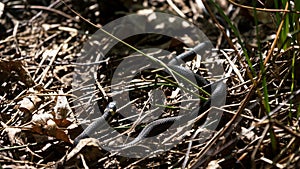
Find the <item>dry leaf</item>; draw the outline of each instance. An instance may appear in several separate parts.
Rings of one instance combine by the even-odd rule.
[[[56,103],[55,108],[54,106],[55,118],[58,119],[64,119],[66,118],[68,113],[72,111],[69,104],[66,96],[63,96],[64,92],[61,90],[59,90],[58,94],[63,95],[61,96],[57,96]]]
[[[20,104],[19,109],[21,111],[27,113],[31,113],[37,109],[41,103],[42,100],[37,96],[33,95],[35,96],[28,96],[21,100],[18,104]]]
[[[70,142],[70,141],[67,135],[62,129],[58,128],[58,127],[54,121],[50,119],[50,120],[47,121],[47,125],[44,127],[47,131],[47,134],[50,136],[52,136],[63,141],[71,143]]]
[[[71,142],[67,134],[61,129],[56,129],[56,130],[53,134],[52,136],[56,138],[65,142],[71,143]]]
[[[67,134],[63,131],[65,130],[60,129],[53,118],[54,118],[53,115],[49,114],[40,114],[36,115],[37,114],[33,115],[32,122],[33,122],[32,131],[33,131],[42,135],[46,135],[51,136],[63,141],[71,143],[70,142],[70,141]]]
[[[4,11],[5,6],[4,3],[0,2],[0,17],[1,17]]]
[[[4,129],[4,130],[8,135],[9,141],[10,139],[11,144],[15,144],[16,143],[16,139],[15,135],[21,132],[21,129],[19,128],[8,128],[10,127]]]
[[[218,161],[214,160],[215,161],[210,161],[207,167],[205,168],[208,169],[222,169],[222,168],[218,163]]]
[[[99,144],[99,141],[97,139],[93,138],[86,138],[79,141],[79,142],[73,150],[72,148],[72,150],[67,156],[66,161],[68,161],[72,158],[76,156],[83,148],[87,146],[91,146],[97,148],[99,150],[101,150],[101,148]]]
[[[41,125],[39,126],[46,125],[48,120],[53,119],[53,115],[51,114],[34,114],[32,117],[32,122],[36,125]]]
[[[18,102],[19,108],[19,110],[25,113],[31,113],[37,109],[41,104],[42,103],[42,99],[38,96],[36,95],[30,95],[24,98],[20,101]],[[39,93],[41,89],[40,87],[36,87],[34,88],[29,88],[28,92],[31,93]]]
[[[57,126],[66,128],[67,127],[71,125],[72,123],[70,120],[66,119],[54,119],[55,122]]]
[[[0,78],[1,76],[0,82],[1,84],[7,81],[7,80],[10,76],[12,71],[16,72],[19,75],[18,80],[24,83],[27,87],[31,87],[35,85],[35,83],[32,78],[28,71],[24,68],[21,61],[15,61],[1,60],[0,58]]]
[[[256,136],[254,132],[252,131],[250,131],[244,127],[241,127],[241,131],[242,129],[241,134],[242,139],[245,139],[249,141],[254,140]]]

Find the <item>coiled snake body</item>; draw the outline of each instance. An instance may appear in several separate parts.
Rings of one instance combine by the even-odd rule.
[[[190,56],[193,56],[200,53],[203,53],[208,42],[203,42],[198,45],[191,50],[177,56],[171,60],[168,64],[169,68],[186,77],[194,76],[198,86],[208,86],[211,88],[205,89],[210,91],[211,94],[209,99],[207,101],[200,105],[199,109],[197,109],[190,113],[191,117],[196,116],[209,108],[211,100],[216,98],[224,92],[226,88],[224,83],[220,82],[217,82],[210,85],[208,81],[201,76],[197,74],[195,74],[190,70],[178,65],[178,61],[186,58]],[[107,123],[104,121],[109,121],[116,109],[115,102],[110,102],[104,112],[102,116],[97,119],[92,123],[79,135],[74,139],[74,145],[77,145],[81,139],[88,137],[98,130],[102,124]],[[134,140],[126,144],[122,145],[122,148],[130,147],[137,143],[143,139],[149,136],[149,133],[153,131],[153,129],[161,126],[167,126],[173,123],[182,119],[185,115],[178,115],[180,116],[168,117],[156,120],[146,125],[145,127]]]

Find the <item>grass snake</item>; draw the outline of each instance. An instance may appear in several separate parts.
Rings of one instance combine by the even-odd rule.
[[[198,86],[202,87],[207,86],[204,90],[208,90],[211,94],[209,99],[199,106],[199,108],[191,112],[189,115],[193,116],[197,116],[198,114],[202,113],[210,107],[210,103],[212,99],[218,99],[226,89],[225,84],[221,82],[217,82],[210,84],[206,79],[199,75],[194,73],[190,70],[178,65],[180,60],[183,60],[189,57],[194,56],[197,54],[204,54],[205,49],[209,42],[202,42],[190,50],[179,55],[175,57],[168,63],[168,67],[180,74],[188,78],[194,76]],[[185,115],[178,115],[180,116],[168,117],[164,118],[153,121],[145,126],[141,132],[131,142],[124,144],[119,147],[123,148],[130,147],[137,143],[143,139],[149,136],[149,133],[158,128],[163,128],[167,129],[171,124],[184,118]],[[86,138],[95,133],[100,126],[107,122],[111,120],[113,115],[115,114],[116,108],[116,102],[110,102],[104,111],[103,115],[90,124],[83,132],[74,139],[74,145],[77,145],[81,139]]]

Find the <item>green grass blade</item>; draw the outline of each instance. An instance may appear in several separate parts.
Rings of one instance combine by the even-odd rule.
[[[300,20],[299,22],[300,18],[300,14],[294,13],[293,16],[293,20],[295,23],[295,27],[294,31],[296,31],[300,30]],[[295,9],[296,11],[300,11],[300,1],[298,0],[296,1],[294,1]],[[294,43],[300,45],[300,34],[297,34],[295,40],[296,38],[296,43]]]
[[[229,17],[224,13],[223,9],[221,9],[221,7],[217,4],[211,0],[208,1],[215,6],[222,17],[226,22],[230,28],[233,32],[235,36],[236,36],[245,56],[247,63],[250,69],[252,74],[254,77],[257,76],[255,71],[253,67],[253,65],[249,57],[249,55],[244,43],[242,40],[241,36],[238,30],[231,21]]]

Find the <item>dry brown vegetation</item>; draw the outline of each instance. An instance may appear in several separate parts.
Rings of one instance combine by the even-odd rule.
[[[256,5],[261,9],[254,10],[252,1],[204,1],[207,11],[206,13],[197,0],[139,0],[135,1],[123,0],[66,0],[62,1],[58,0],[1,0],[0,5],[0,140],[0,168],[182,168],[300,168],[299,95],[300,90],[299,56],[299,3],[292,1],[282,1],[276,5],[273,0],[256,1]],[[71,85],[77,58],[87,40],[100,27],[122,16],[133,13],[144,13],[144,9],[169,13],[182,17],[198,26],[208,37],[215,47],[225,71],[227,88],[226,105],[221,108],[224,113],[216,131],[207,131],[207,140],[200,145],[198,133],[201,125],[195,125],[187,136],[177,146],[161,154],[140,159],[128,158],[112,154],[102,149],[92,138],[75,147],[72,145],[73,139],[84,129],[78,124],[82,120],[75,108],[74,101],[88,98],[77,98],[71,93],[75,91]],[[97,84],[99,108],[104,109],[110,100],[109,79],[118,58],[126,57],[129,49],[121,46],[106,56],[107,62],[101,64]],[[171,43],[169,50],[181,53],[185,50],[182,44],[171,42],[172,39],[158,37],[147,36],[127,39],[128,44],[163,46]],[[285,2],[289,2],[290,7],[285,10]],[[220,10],[228,17],[230,24],[226,20]],[[116,120],[111,125],[116,126],[120,123]],[[143,105],[143,101],[135,104]],[[83,122],[84,128],[88,122]],[[78,13],[71,12],[71,8]],[[95,24],[91,25],[87,20]]]

